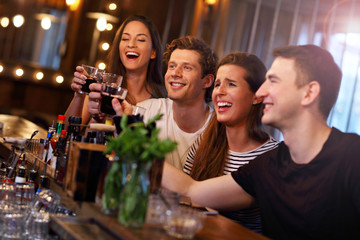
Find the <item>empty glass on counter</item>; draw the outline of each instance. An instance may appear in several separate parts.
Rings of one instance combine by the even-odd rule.
[[[55,192],[49,189],[42,189],[36,196],[32,202],[29,210],[26,216],[24,226],[24,236],[28,239],[35,239],[39,240],[43,239],[47,239],[48,234],[49,220],[49,214],[55,214],[60,203],[60,196]]]
[[[35,193],[34,184],[30,183],[18,183],[16,184],[15,185],[15,204],[19,207],[21,211],[26,212],[29,210],[31,203],[33,200],[35,196]]]
[[[164,227],[167,233],[172,236],[179,238],[185,239],[189,239],[193,238],[196,233],[203,228],[206,217],[206,214],[196,209],[186,206],[178,206],[180,207],[170,209],[166,211],[166,219]]]
[[[27,239],[32,240],[44,240],[48,239],[49,233],[48,235],[49,227],[50,216],[49,212],[37,212],[33,211],[31,217],[31,221],[30,225],[27,226],[28,229],[26,230],[28,234]]]
[[[23,211],[18,203],[17,194],[18,193],[16,188],[17,184],[11,183],[1,183],[0,186],[0,233],[1,239],[23,239],[22,232],[23,234],[24,221],[24,217],[27,212]]]
[[[180,194],[163,188],[160,189],[155,193],[150,194],[149,196],[147,212],[146,217],[146,221],[147,223],[164,225],[166,221],[166,211],[178,207],[180,202]]]
[[[1,239],[6,240],[24,239],[23,238],[24,223],[23,225],[25,213],[19,209],[16,205],[12,204],[8,205],[5,205],[1,210],[0,224],[1,223],[0,229]]]

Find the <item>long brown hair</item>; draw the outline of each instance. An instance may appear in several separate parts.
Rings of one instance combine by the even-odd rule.
[[[152,48],[156,51],[156,55],[155,59],[150,59],[147,71],[146,84],[146,88],[149,93],[151,93],[151,96],[157,98],[166,97],[166,91],[162,74],[162,65],[163,53],[159,34],[157,29],[150,19],[144,16],[140,15],[132,15],[126,19],[118,29],[112,44],[110,52],[108,56],[108,71],[122,75],[124,78],[122,85],[125,89],[127,87],[126,74],[126,70],[120,58],[119,50],[119,46],[124,29],[129,22],[136,21],[143,23],[147,28],[150,34],[151,39],[152,43]],[[128,92],[127,99],[130,103],[134,104],[136,103],[133,97]]]
[[[226,128],[225,124],[219,123],[215,114],[214,114],[211,119],[201,138],[200,143],[195,155],[192,169],[190,175],[193,178],[197,180],[203,180],[222,175],[224,169],[226,157],[228,154],[228,143],[226,133]],[[241,52],[236,52],[228,55],[221,60],[218,67],[229,64],[239,66],[245,69],[246,71],[245,79],[249,85],[252,92],[255,93],[264,81],[265,80],[266,68],[260,59],[254,55]],[[263,104],[255,104],[250,111],[246,127],[249,137],[260,142],[265,142],[269,137],[265,131],[261,122]]]

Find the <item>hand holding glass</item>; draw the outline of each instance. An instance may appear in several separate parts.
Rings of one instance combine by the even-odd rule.
[[[95,67],[90,66],[86,65],[82,65],[83,69],[84,69],[83,74],[87,77],[86,82],[82,87],[80,91],[79,92],[83,94],[87,94],[90,92],[89,85],[93,83],[101,82],[102,76],[101,78],[101,74],[105,72],[104,70],[101,70]]]
[[[102,73],[103,79],[101,90],[100,111],[102,113],[106,115],[110,115],[111,116],[116,114],[112,106],[112,99],[116,98],[117,99],[121,102],[125,99],[127,94],[127,90],[123,88],[120,87],[122,82],[122,76],[116,74],[108,73],[104,73],[103,75]]]

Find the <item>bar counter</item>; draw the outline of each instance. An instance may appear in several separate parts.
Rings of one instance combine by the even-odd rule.
[[[92,239],[101,239],[110,240],[115,239],[138,240],[142,239],[159,240],[176,239],[173,237],[169,236],[161,226],[152,224],[145,223],[142,228],[128,228],[118,223],[116,218],[108,216],[102,213],[100,205],[94,202],[76,201],[60,186],[51,179],[50,188],[58,193],[61,198],[61,204],[70,210],[76,213],[76,217],[69,216],[55,215],[51,216],[50,227],[50,232],[56,235],[61,239],[87,240]],[[198,232],[193,239],[198,240],[239,239],[257,239],[262,240],[267,238],[244,227],[218,214],[216,215],[207,215],[203,229]],[[46,131],[35,124],[21,117],[5,115],[0,114],[0,122],[4,123],[5,127],[3,132],[3,136],[23,138],[29,138],[34,130],[39,130],[38,138],[42,138],[46,137]],[[3,141],[0,141],[0,153],[1,157],[6,158],[10,155],[11,146]],[[29,153],[29,159],[36,157]]]
[[[128,228],[118,223],[117,219],[103,214],[100,207],[96,203],[90,202],[76,202],[66,196],[60,187],[52,183],[51,188],[61,194],[62,203],[77,213],[77,217],[68,217],[56,216],[52,217],[51,228],[62,239],[102,239],[111,240],[116,239],[139,240],[147,239],[150,240],[173,240],[177,238],[169,236],[161,226],[159,225],[145,223],[142,228]],[[218,214],[216,215],[208,215],[205,221],[204,228],[197,233],[193,239],[198,240],[240,239],[249,240],[253,239],[264,240],[268,238],[250,230]]]

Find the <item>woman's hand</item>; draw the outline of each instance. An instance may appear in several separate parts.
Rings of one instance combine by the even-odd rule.
[[[76,70],[74,73],[74,77],[71,84],[71,87],[74,92],[80,95],[79,91],[81,90],[83,84],[85,84],[86,77],[83,73],[84,69],[82,68],[84,67],[78,66],[77,65]],[[84,97],[84,94],[80,94],[83,95]]]
[[[88,96],[89,97],[88,106],[88,111],[89,113],[96,122],[104,122],[105,119],[103,115],[101,114],[100,110],[100,106],[101,92],[100,94],[101,88],[101,84],[97,83],[94,83],[89,86],[89,87],[91,91]]]

